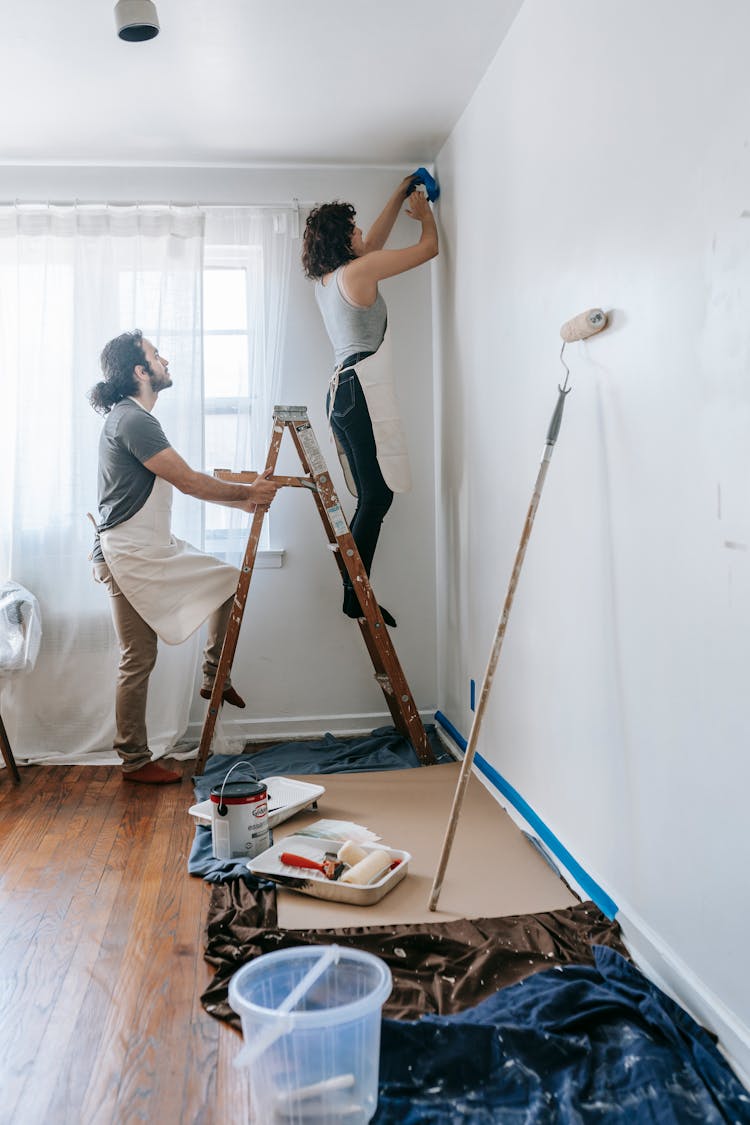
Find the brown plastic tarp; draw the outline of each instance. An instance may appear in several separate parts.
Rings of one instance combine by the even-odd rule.
[[[549,912],[484,919],[465,919],[442,922],[310,930],[281,929],[277,927],[276,889],[265,887],[251,889],[240,879],[213,887],[208,919],[206,958],[217,970],[201,1000],[209,1013],[239,1028],[239,1019],[228,1005],[228,981],[241,965],[262,954],[291,946],[338,944],[369,951],[384,959],[393,973],[393,990],[383,1010],[387,1017],[414,1020],[428,1013],[449,1014],[474,1006],[503,987],[539,971],[567,964],[593,964],[592,945],[606,945],[628,957],[620,938],[619,926],[605,917],[591,901]]]

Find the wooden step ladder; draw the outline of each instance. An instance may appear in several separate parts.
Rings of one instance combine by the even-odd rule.
[[[271,476],[279,486],[305,488],[312,492],[325,532],[343,579],[348,575],[357,594],[363,616],[357,620],[375,671],[375,677],[383,692],[396,729],[412,743],[421,765],[434,764],[434,757],[418,711],[390,638],[359,553],[344,516],[324,458],[304,406],[275,406],[273,428],[265,469],[274,472],[284,431],[289,430],[306,475],[301,477],[287,476]],[[254,513],[233,605],[201,736],[196,773],[201,776],[211,750],[216,724],[221,706],[223,685],[232,667],[265,515],[265,508]],[[214,476],[235,483],[251,484],[258,477],[257,473],[216,469]]]

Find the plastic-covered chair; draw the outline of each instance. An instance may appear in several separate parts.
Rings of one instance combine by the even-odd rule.
[[[12,581],[0,585],[0,686],[5,677],[18,673],[32,670],[38,654],[41,638],[41,619],[37,599],[27,589]],[[10,770],[15,782],[19,783],[21,779],[12,751],[6,729],[0,713],[0,751],[6,766]]]

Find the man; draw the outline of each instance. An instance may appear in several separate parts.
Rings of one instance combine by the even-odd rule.
[[[100,358],[104,378],[88,394],[93,408],[107,416],[100,438],[98,484],[99,520],[93,558],[95,579],[107,587],[120,653],[116,695],[116,735],[114,747],[123,762],[123,779],[155,785],[181,781],[181,775],[152,761],[146,732],[146,706],[149,677],[156,661],[157,637],[170,644],[180,644],[208,619],[208,638],[204,654],[201,696],[209,699],[240,571],[171,536],[172,485],[187,495],[251,512],[272,502],[277,486],[264,475],[250,485],[229,484],[192,469],[170,445],[152,411],[160,392],[172,386],[167,359],[138,330],[120,335],[106,345]],[[223,689],[223,701],[244,708],[244,703],[227,679]]]

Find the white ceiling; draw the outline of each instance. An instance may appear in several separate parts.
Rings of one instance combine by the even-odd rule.
[[[123,43],[116,37],[112,0],[19,0],[4,3],[0,44],[0,162],[333,163],[378,164],[432,160],[467,103],[522,4],[518,0],[156,0],[162,31],[156,39],[142,44]]]

